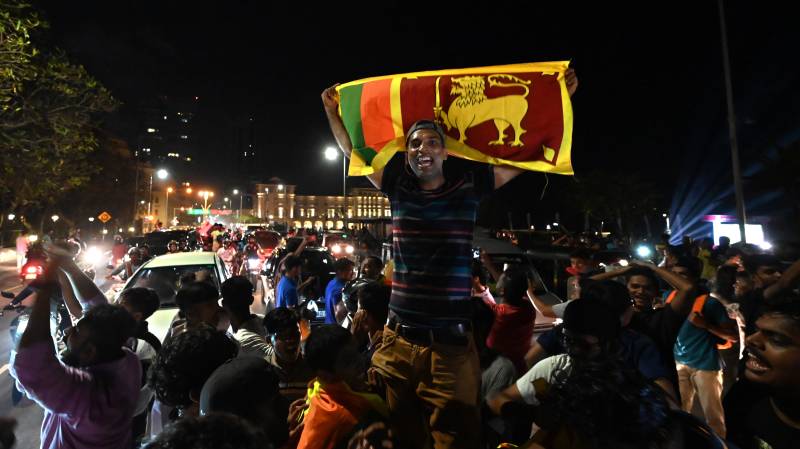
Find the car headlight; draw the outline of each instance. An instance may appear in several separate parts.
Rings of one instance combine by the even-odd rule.
[[[331,250],[333,253],[337,253],[337,254],[341,252],[341,246],[338,244],[334,244],[333,246],[332,244]]]
[[[346,253],[349,254],[353,254],[354,250],[354,247],[351,245],[347,245],[345,249]]]
[[[89,263],[93,265],[97,265],[101,263],[103,259],[103,253],[98,247],[92,246],[87,249],[83,256],[84,260]]]

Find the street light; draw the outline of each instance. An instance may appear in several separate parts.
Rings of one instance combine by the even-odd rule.
[[[60,217],[59,216],[54,214],[50,217],[51,219],[54,223],[58,221]]]
[[[90,222],[94,222],[95,220],[95,218],[93,217],[89,217],[88,220]]]
[[[7,215],[7,217],[9,221],[13,221],[15,218],[16,217],[15,214],[11,213]]]
[[[158,178],[162,180],[166,179],[168,176],[168,172],[167,170],[162,168],[163,169],[159,169],[156,173]]]

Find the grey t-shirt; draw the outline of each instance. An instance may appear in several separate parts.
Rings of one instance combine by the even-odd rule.
[[[508,358],[498,355],[489,367],[481,373],[481,396],[484,401],[493,395],[503,390],[513,384],[516,380],[517,374],[513,364]]]

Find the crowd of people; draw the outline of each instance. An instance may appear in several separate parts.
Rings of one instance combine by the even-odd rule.
[[[435,121],[419,121],[407,131],[406,152],[391,159],[386,167],[368,178],[389,197],[392,206],[394,266],[390,282],[381,277],[381,259],[365,258],[360,267],[367,280],[353,284],[354,263],[338,261],[326,293],[327,323],[311,327],[297,308],[296,254],[282,259],[283,275],[277,283],[276,306],[263,317],[252,313],[253,287],[246,277],[234,276],[217,288],[201,278],[185,281],[176,297],[179,313],[163,343],[147,331],[147,319],[158,307],[158,298],[146,288],[125,290],[117,304],[110,304],[70,260],[53,251],[11,369],[19,387],[45,409],[41,447],[120,448],[375,448],[725,448],[791,448],[800,436],[800,303],[796,290],[800,279],[800,260],[786,267],[773,256],[690,242],[663,247],[664,263],[637,262],[600,267],[591,248],[574,241],[566,302],[551,304],[529,271],[497,264],[487,252],[474,259],[471,238],[479,199],[513,179],[520,170],[447,159],[444,132]],[[56,290],[63,291],[75,324],[55,343],[49,331],[49,300]],[[323,91],[322,100],[335,138],[348,157],[353,147],[339,115],[335,87]],[[535,326],[538,315],[557,319],[553,328],[540,333]],[[573,71],[565,75],[570,96],[578,85]]]

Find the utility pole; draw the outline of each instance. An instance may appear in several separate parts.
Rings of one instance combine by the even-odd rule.
[[[723,0],[718,0],[718,6],[723,57],[723,64],[728,115],[727,116],[729,127],[729,137],[731,149],[732,166],[734,182],[737,217],[740,233],[740,238],[742,243],[746,243],[746,235],[745,230],[746,216],[740,166],[736,128],[736,120],[733,101],[732,84],[731,78],[726,23],[724,9]]]

